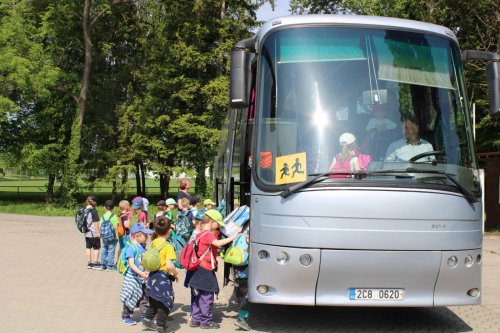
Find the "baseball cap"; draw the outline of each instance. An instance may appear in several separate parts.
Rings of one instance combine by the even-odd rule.
[[[166,206],[166,204],[165,200],[159,200],[156,205],[157,206]]]
[[[133,225],[130,231],[131,234],[135,234],[136,233],[141,232],[148,235],[152,234],[154,231],[150,229],[146,229],[142,224],[143,223],[138,223]]]
[[[114,205],[114,202],[111,200],[107,200],[104,205],[105,208],[109,209],[113,209]]]
[[[210,209],[205,212],[205,214],[218,223],[221,227],[225,227],[225,223],[223,221],[222,215],[218,211],[214,209]]]
[[[142,207],[143,205],[143,199],[139,197],[138,197],[134,199],[132,203],[132,209],[138,209]]]
[[[354,142],[356,139],[356,138],[353,134],[349,133],[345,132],[347,133],[343,133],[339,138],[339,141],[342,146],[342,144],[346,144],[348,145],[354,143]]]
[[[177,203],[174,199],[170,198],[169,198],[165,201],[166,205],[177,205]]]
[[[214,203],[211,199],[205,199],[203,202],[203,204],[204,206],[209,205],[215,205],[215,201]]]

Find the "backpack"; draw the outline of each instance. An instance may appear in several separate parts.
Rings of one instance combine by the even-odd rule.
[[[103,215],[102,217],[101,230],[101,238],[104,240],[102,241],[111,242],[115,240],[116,240],[116,233],[114,228],[111,222],[111,219],[115,216],[112,212],[109,218],[110,219],[105,219]]]
[[[146,271],[153,272],[157,271],[160,269],[161,265],[161,261],[159,256],[159,252],[169,243],[166,240],[163,244],[158,247],[150,247],[142,256],[142,265]]]
[[[89,231],[89,227],[87,224],[87,219],[89,212],[90,214],[90,209],[84,208],[80,208],[77,212],[75,216],[75,223],[77,227],[78,230],[82,233],[86,233]]]
[[[169,240],[169,241],[174,248],[175,254],[176,252],[176,257],[177,259],[173,261],[174,266],[179,269],[183,269],[184,268],[181,264],[181,258],[182,250],[186,247],[186,243],[185,239],[181,236],[177,235],[173,230],[171,230],[171,234]]]
[[[195,271],[199,266],[201,261],[207,254],[212,249],[210,244],[200,257],[198,254],[198,246],[199,242],[205,233],[204,232],[196,236],[195,239],[191,241],[186,245],[182,251],[181,256],[181,265],[188,271]],[[212,261],[212,265],[214,265],[213,260]]]
[[[128,270],[130,266],[128,260],[126,256],[126,248],[130,246],[134,247],[134,261],[138,256],[138,250],[136,245],[132,243],[128,242],[126,247],[121,251],[119,258],[117,262],[117,270],[121,275],[125,275]]]
[[[128,215],[125,213],[123,213],[119,215],[118,219],[118,223],[116,227],[116,230],[118,237],[121,237],[125,235],[126,234],[126,230],[123,220],[122,222],[122,217]]]
[[[246,239],[248,235],[245,233],[240,233],[233,242],[231,246],[226,250],[224,258],[224,262],[238,266],[243,266],[248,264],[249,252],[249,245]]]
[[[177,220],[175,224],[175,228],[177,235],[183,236],[185,238],[189,238],[189,236],[194,229],[192,222],[189,218],[188,216],[190,212],[189,209],[188,211],[184,211],[179,213],[177,216]]]

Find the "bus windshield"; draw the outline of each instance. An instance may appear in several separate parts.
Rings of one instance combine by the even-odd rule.
[[[384,184],[405,182],[414,186],[454,186],[447,177],[436,176],[438,171],[451,175],[473,193],[479,191],[470,121],[467,110],[459,49],[453,40],[437,35],[405,31],[360,28],[328,27],[298,27],[276,31],[267,37],[261,47],[257,85],[256,123],[257,129],[255,150],[253,156],[258,183],[267,188],[284,187],[307,180],[314,174],[339,171],[331,176],[327,182],[348,186],[356,183],[374,181]],[[348,173],[375,171],[391,170],[392,177],[353,177]],[[434,170],[434,174],[419,173],[413,177],[399,177],[396,171],[409,169]]]

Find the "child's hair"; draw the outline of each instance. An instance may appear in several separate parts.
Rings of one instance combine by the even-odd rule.
[[[85,204],[87,205],[91,205],[95,207],[97,204],[97,198],[95,196],[91,195],[86,198]]]
[[[189,207],[190,203],[190,200],[187,198],[183,198],[182,197],[181,202],[182,207]]]
[[[126,210],[130,208],[130,203],[126,200],[121,200],[119,203],[119,207],[121,211]]]
[[[189,181],[188,179],[184,178],[183,178],[179,180],[179,186],[180,190],[185,190]]]
[[[160,216],[162,217],[156,217],[153,222],[154,230],[156,234],[160,236],[166,236],[171,227],[171,221],[168,217],[164,216]]]
[[[203,220],[202,218],[201,224],[206,224],[211,222],[212,220],[213,219],[209,216],[205,214],[204,216],[203,214]]]

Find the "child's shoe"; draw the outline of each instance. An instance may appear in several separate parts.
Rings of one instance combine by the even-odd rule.
[[[117,271],[117,270],[116,266],[112,265],[108,265],[106,269],[108,271]]]
[[[155,330],[158,328],[152,319],[144,318],[142,320],[142,323],[145,329],[154,331]]]
[[[237,321],[234,323],[237,327],[243,330],[248,331],[252,330],[248,323],[247,322],[244,318],[238,317]]]
[[[93,263],[89,262],[86,268],[89,269],[93,269]]]
[[[92,268],[95,270],[102,270],[101,265],[99,262],[96,262],[92,264],[93,266]]]
[[[204,326],[200,325],[200,328],[203,329],[218,329],[220,328],[220,324],[213,322],[211,324]]]
[[[101,265],[100,268],[101,271],[103,271],[107,270],[107,266],[105,265]]]
[[[135,321],[131,318],[128,316],[126,317],[122,317],[121,321],[125,324],[130,326],[135,325],[136,325],[136,321]]]
[[[194,328],[195,327],[199,327],[200,325],[201,324],[191,320],[189,326]]]

